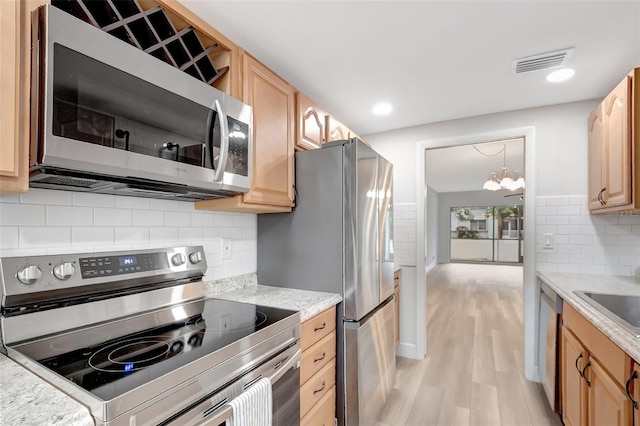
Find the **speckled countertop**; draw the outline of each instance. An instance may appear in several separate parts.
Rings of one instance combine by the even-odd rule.
[[[302,290],[260,285],[249,276],[243,276],[236,279],[222,282],[205,283],[207,296],[222,299],[268,306],[300,311],[301,322],[302,322],[341,302],[342,298],[337,294]]]
[[[618,276],[605,276],[580,274],[546,273],[538,273],[538,277],[548,285],[566,302],[574,308],[636,361],[640,361],[640,339],[635,334],[619,325],[595,307],[575,294],[574,291],[583,291],[599,293],[640,296],[640,283],[635,281],[634,277]]]
[[[77,426],[94,425],[93,419],[85,407],[28,371],[0,353],[0,425],[13,426],[35,426],[54,425]]]
[[[0,426],[54,426],[75,426],[94,425],[93,419],[87,408],[80,404],[10,359],[0,353]],[[214,297],[229,300],[252,303],[300,311],[301,322],[330,307],[340,303],[341,297],[337,294],[306,291],[258,285],[255,273],[213,282],[205,282],[206,297]]]

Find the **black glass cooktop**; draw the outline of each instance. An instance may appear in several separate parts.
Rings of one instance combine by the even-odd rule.
[[[50,369],[104,400],[109,400],[229,345],[294,314],[294,311],[216,299],[205,299],[102,325],[13,347],[17,351]]]

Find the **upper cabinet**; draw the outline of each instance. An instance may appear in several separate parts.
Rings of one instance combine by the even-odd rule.
[[[327,113],[311,101],[310,99],[300,92],[296,92],[296,108],[297,122],[296,131],[296,139],[295,148],[301,150],[319,148],[326,142],[326,121]]]
[[[263,213],[291,211],[293,204],[294,186],[294,121],[295,93],[294,88],[262,64],[247,54],[243,54],[243,101],[253,107],[253,172],[251,190],[247,193],[235,197],[197,202],[195,209]]]
[[[640,137],[639,133],[640,112],[633,113],[635,105],[640,105],[640,90],[636,90],[636,83],[640,74],[640,69],[635,69],[618,84],[615,88],[596,108],[590,115],[588,121],[589,191],[589,208],[592,213],[606,213],[627,211],[640,208],[640,190],[638,186],[640,179],[634,172],[636,165],[640,166]]]
[[[28,175],[30,120],[30,68],[31,62],[30,49],[31,37],[30,12],[46,2],[45,0],[5,0],[0,2],[0,59],[0,99],[2,99],[2,108],[0,108],[0,153],[0,196],[22,193],[28,191]]]

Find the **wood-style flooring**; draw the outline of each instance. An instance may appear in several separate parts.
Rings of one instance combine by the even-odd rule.
[[[541,385],[525,379],[523,373],[522,267],[508,266],[463,264],[443,264],[430,271],[427,278],[427,357],[423,360],[415,360],[398,357],[396,383],[387,403],[382,409],[377,426],[416,426],[420,425],[465,426],[484,425],[488,426],[525,425],[530,426],[561,425],[559,417],[551,411]]]

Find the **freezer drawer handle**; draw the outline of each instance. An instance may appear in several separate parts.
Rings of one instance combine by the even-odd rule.
[[[319,358],[314,359],[314,363],[324,360],[326,357],[326,351],[323,351],[322,356]]]
[[[314,327],[314,332],[316,332],[320,330],[322,330],[326,328],[326,322],[324,322],[323,321],[322,326],[318,327]]]
[[[315,395],[317,393],[321,392],[325,389],[326,385],[326,384],[325,380],[323,380],[321,388],[319,389],[314,390],[313,395]]]

